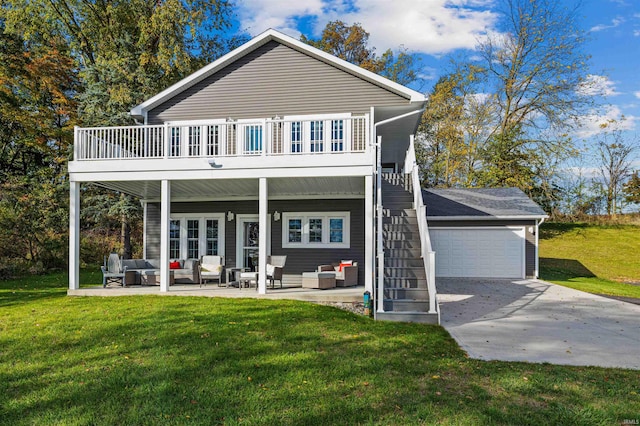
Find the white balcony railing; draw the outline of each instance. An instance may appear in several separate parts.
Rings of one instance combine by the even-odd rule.
[[[367,150],[369,134],[368,115],[356,116],[300,120],[294,119],[273,119],[199,122],[174,124],[109,127],[75,128],[74,160],[145,159],[279,155],[360,153]]]

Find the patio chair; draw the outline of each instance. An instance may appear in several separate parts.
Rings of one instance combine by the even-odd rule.
[[[266,272],[267,279],[270,283],[272,288],[275,288],[275,281],[278,280],[280,281],[280,288],[284,287],[282,283],[283,271],[287,257],[286,255],[278,255],[276,256],[271,256],[267,259]]]
[[[218,280],[218,286],[221,287],[221,279],[223,274],[224,268],[223,263],[223,257],[215,255],[204,255],[199,265],[200,283],[200,288],[206,281],[213,280]]]
[[[120,257],[115,253],[111,253],[108,258],[105,256],[104,260],[104,264],[101,268],[103,275],[103,289],[110,283],[115,282],[121,283],[124,288],[126,285],[126,279],[127,267],[122,267],[122,261]]]

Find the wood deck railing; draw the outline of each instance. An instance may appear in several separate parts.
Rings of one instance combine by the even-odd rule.
[[[369,115],[357,116],[301,120],[291,119],[272,119],[198,122],[174,124],[109,127],[75,128],[74,160],[145,159],[279,155],[360,153],[367,151],[369,136]]]

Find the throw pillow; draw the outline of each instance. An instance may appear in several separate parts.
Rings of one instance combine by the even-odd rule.
[[[172,269],[180,269],[180,265],[181,266],[179,261],[173,261],[175,262],[170,262],[169,266],[171,270]]]

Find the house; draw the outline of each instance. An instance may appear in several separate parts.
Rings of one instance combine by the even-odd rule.
[[[170,260],[195,259],[211,254],[224,256],[226,267],[257,269],[258,293],[267,293],[265,265],[269,255],[287,255],[285,278],[290,283],[302,282],[302,273],[316,270],[319,265],[350,260],[358,264],[358,284],[374,296],[377,319],[437,322],[439,318],[435,282],[435,255],[430,243],[427,212],[420,189],[413,140],[426,100],[423,95],[273,30],[269,30],[132,109],[130,114],[141,124],[134,126],[75,129],[74,158],[69,164],[70,186],[70,292],[79,288],[79,253],[80,183],[89,182],[140,197],[144,208],[144,258],[159,259],[160,292],[170,292]]]

